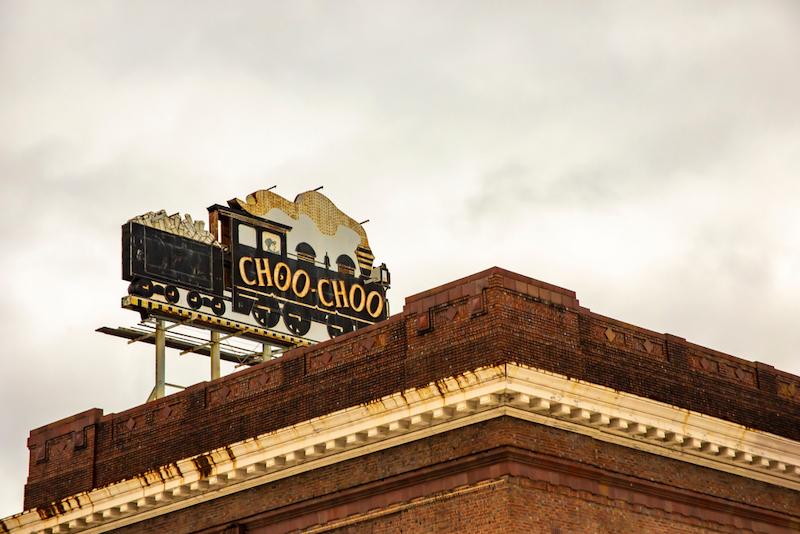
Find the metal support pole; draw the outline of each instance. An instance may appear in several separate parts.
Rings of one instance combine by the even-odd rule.
[[[211,381],[220,377],[220,336],[219,332],[211,331],[210,356],[211,354]]]
[[[165,386],[166,382],[165,375],[165,363],[166,357],[165,353],[166,341],[166,334],[165,321],[161,319],[157,319],[156,324],[155,341],[156,363],[156,368],[155,379],[156,383],[154,393],[155,400],[165,396]]]
[[[262,361],[268,361],[272,359],[273,358],[272,347],[270,343],[263,343],[262,346]]]

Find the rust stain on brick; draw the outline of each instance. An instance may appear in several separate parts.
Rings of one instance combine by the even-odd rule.
[[[56,502],[42,507],[37,508],[37,512],[39,516],[43,521],[64,512],[63,508],[60,504]]]
[[[457,382],[458,383],[460,388],[463,389],[469,386],[469,381],[463,374],[459,374],[454,377]]]
[[[399,392],[399,393],[403,400],[406,405],[410,405],[411,404],[406,396],[404,391]]]
[[[163,474],[160,469],[150,469],[139,476],[138,478],[144,480],[145,485],[149,485],[157,479],[162,482],[165,480]]]
[[[170,467],[174,468],[175,472],[181,477],[183,476],[182,472],[176,462],[169,463]]]
[[[376,400],[362,405],[368,410],[370,414],[377,414],[385,412],[389,408],[385,404],[381,398]]]
[[[210,459],[207,455],[202,455],[192,459],[192,461],[200,475],[201,478],[206,478],[211,475],[212,467],[212,463]]]

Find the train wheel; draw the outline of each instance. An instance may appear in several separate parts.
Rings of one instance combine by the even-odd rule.
[[[327,316],[327,330],[330,337],[334,338],[347,333],[352,332],[355,328],[355,324],[351,319],[332,313]]]
[[[178,302],[180,295],[179,291],[177,287],[173,285],[169,285],[164,288],[164,295],[167,302],[174,304]]]
[[[187,302],[190,307],[195,310],[201,308],[203,304],[203,300],[200,294],[196,291],[192,291],[187,294]]]
[[[153,295],[154,291],[154,286],[151,280],[136,277],[131,283],[128,288],[128,293],[132,295],[140,296],[145,298],[149,298]]]
[[[274,328],[280,320],[281,316],[281,310],[279,302],[275,298],[268,297],[253,307],[253,316],[262,327],[269,328]]]
[[[287,302],[283,308],[283,317],[284,323],[291,332],[298,336],[303,336],[307,334],[311,327],[310,316],[310,312],[306,307]]]
[[[212,310],[217,316],[221,316],[225,314],[226,310],[225,302],[219,297],[212,298],[211,305]]]

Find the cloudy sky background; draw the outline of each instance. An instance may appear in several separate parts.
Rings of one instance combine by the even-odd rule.
[[[143,403],[153,385],[153,348],[94,333],[99,326],[132,326],[139,316],[118,306],[127,286],[120,276],[120,226],[132,216],[161,209],[207,220],[206,207],[277,184],[275,192],[287,198],[317,186],[346,214],[363,221],[378,262],[386,262],[393,274],[392,309],[399,312],[406,296],[496,265],[577,291],[581,304],[601,314],[800,374],[800,208],[800,9],[796,2],[362,2],[6,2],[0,3],[0,359],[0,518],[20,512],[28,459],[26,441],[30,430],[96,406],[115,413]],[[185,385],[208,378],[208,359],[168,352],[168,381]]]

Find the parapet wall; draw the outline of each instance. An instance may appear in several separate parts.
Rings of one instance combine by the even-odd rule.
[[[296,349],[279,358],[117,414],[103,415],[101,410],[91,410],[31,432],[29,477],[25,493],[25,509],[40,508],[42,514],[57,513],[47,505],[69,496],[140,475],[161,466],[310,419],[485,366],[514,362],[623,391],[800,441],[800,378],[759,363],[749,362],[686,342],[678,337],[652,332],[592,313],[579,305],[574,292],[497,268],[491,269],[408,298],[402,313],[373,326],[312,347]]]

